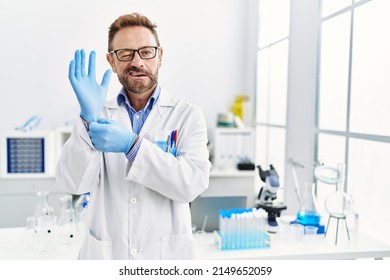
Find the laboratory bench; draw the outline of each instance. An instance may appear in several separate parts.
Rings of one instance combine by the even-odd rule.
[[[271,244],[269,248],[254,249],[226,250],[219,250],[214,243],[213,233],[195,233],[194,237],[196,245],[196,257],[200,260],[252,260],[256,259],[271,260],[287,260],[291,259],[302,260],[310,260],[314,259],[325,260],[352,259],[379,259],[390,258],[390,245],[380,241],[363,232],[351,232],[349,241],[341,231],[339,237],[339,242],[335,244],[333,235],[329,234],[325,237],[323,234],[319,234],[311,236],[305,236],[300,240],[290,240],[287,236],[283,236],[276,234],[271,236]],[[79,246],[78,242],[68,245],[60,245],[53,250],[45,251],[39,251],[35,248],[27,248],[23,240],[24,228],[20,227],[18,228],[0,228],[0,260],[46,260],[50,259],[59,260],[71,260],[77,258]]]

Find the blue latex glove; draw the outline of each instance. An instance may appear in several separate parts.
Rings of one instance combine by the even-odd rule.
[[[89,58],[88,74],[86,74],[85,67],[85,50],[76,50],[74,58],[70,63],[69,68],[69,79],[79,102],[81,111],[80,116],[89,122],[97,121],[101,116],[104,103],[106,99],[109,84],[111,75],[111,70],[109,69],[105,72],[100,86],[96,81],[95,70],[95,64],[96,56],[95,51],[91,51]]]
[[[116,121],[107,119],[99,119],[98,122],[91,122],[89,126],[89,135],[92,142],[95,148],[96,149],[103,152],[114,152],[118,153],[121,152],[127,154],[129,151],[136,138],[136,134],[126,128],[120,123]]]

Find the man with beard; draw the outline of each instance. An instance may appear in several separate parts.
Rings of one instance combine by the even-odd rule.
[[[208,187],[210,164],[208,158],[206,125],[201,110],[195,106],[171,96],[158,84],[158,73],[163,55],[155,25],[145,16],[136,13],[121,16],[113,22],[109,28],[107,61],[123,86],[116,99],[106,102],[106,98],[111,74],[111,70],[106,71],[100,84],[96,83],[95,70],[95,51],[90,52],[87,72],[85,68],[86,55],[84,50],[77,50],[69,68],[69,78],[80,106],[80,118],[76,123],[70,137],[64,146],[56,170],[57,183],[67,191],[74,194],[90,193],[90,200],[86,216],[86,229],[79,254],[79,259],[194,259],[194,250],[189,203]]]

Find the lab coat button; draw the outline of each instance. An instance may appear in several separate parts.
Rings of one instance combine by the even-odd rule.
[[[132,204],[136,204],[138,201],[138,199],[134,197],[133,196],[130,200],[131,205]]]
[[[137,255],[139,251],[136,249],[132,249],[131,252],[132,257],[133,256]]]

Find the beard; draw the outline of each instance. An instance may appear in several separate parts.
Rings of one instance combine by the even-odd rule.
[[[118,79],[119,81],[127,92],[130,93],[138,95],[145,93],[151,90],[157,85],[158,79],[158,68],[155,73],[151,73],[144,70],[140,68],[136,67],[133,66],[125,69],[122,75],[118,75]],[[144,75],[148,77],[147,81],[133,81],[129,78],[130,74],[131,71],[135,71]]]

